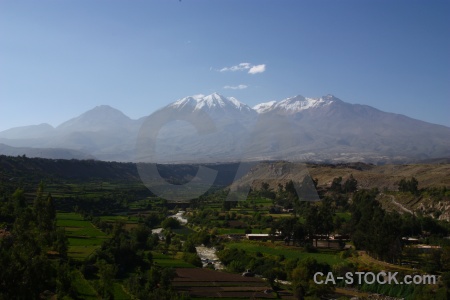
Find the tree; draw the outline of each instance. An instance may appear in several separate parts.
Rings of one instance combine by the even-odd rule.
[[[56,231],[56,241],[55,241],[53,246],[54,250],[58,252],[60,255],[60,257],[65,258],[67,257],[68,245],[69,245],[67,237],[65,234],[65,229],[63,228],[58,228]]]
[[[238,202],[236,201],[232,201],[224,200],[222,206],[222,207],[224,211],[228,211],[232,208],[236,207]]]
[[[345,181],[343,187],[343,191],[346,193],[351,193],[356,191],[357,189],[357,180],[353,177],[352,173],[349,178]]]
[[[353,241],[356,248],[366,250],[368,254],[382,260],[390,262],[396,262],[401,256],[402,217],[397,212],[389,213],[385,212],[377,200],[375,200],[377,190],[369,191],[363,190],[355,193],[353,197],[353,203],[351,207],[352,216],[350,222],[352,230],[351,235]]]
[[[398,185],[398,188],[400,192],[409,192],[413,194],[417,194],[418,192],[418,182],[416,178],[414,177],[413,177],[409,180],[401,179]]]
[[[285,192],[287,193],[287,197],[289,201],[293,203],[298,200],[298,196],[295,187],[294,182],[291,180],[285,184]]]
[[[275,199],[276,195],[274,191],[273,193],[273,189],[271,189],[269,184],[265,182],[264,182],[262,183],[261,184],[260,195],[263,197],[270,199]]]
[[[72,283],[75,279],[70,269],[69,265],[65,263],[61,263],[58,267],[57,274],[57,278],[56,282],[57,286],[57,290],[58,298],[62,298],[67,295],[71,295],[74,293],[74,289]]]
[[[335,192],[340,193],[342,192],[342,187],[341,183],[342,181],[342,177],[336,177],[338,178],[334,178],[331,185],[330,190]]]
[[[26,199],[24,194],[24,190],[23,190],[19,188],[13,193],[12,197],[14,204],[16,212],[16,214],[19,214],[21,210],[25,208],[26,206]]]
[[[297,267],[292,271],[291,276],[292,285],[294,293],[297,299],[305,299],[305,296],[320,297],[333,291],[333,286],[326,284],[318,285],[312,280],[314,276],[317,272],[322,272],[324,275],[331,271],[331,267],[325,263],[319,263],[313,258],[307,258],[299,263]]]
[[[319,231],[320,224],[319,213],[318,207],[315,205],[311,205],[308,210],[306,216],[306,226],[310,241],[311,240],[313,240],[315,236]]]
[[[276,224],[276,231],[277,231],[281,232],[281,236],[283,237],[286,244],[289,245],[294,233],[294,229],[297,222],[297,218],[281,218]]]
[[[103,260],[99,260],[98,262],[97,260],[98,274],[99,280],[98,289],[99,293],[103,300],[104,299],[112,299],[113,297],[113,287],[114,279],[116,272],[117,271],[115,266],[110,264],[108,264]]]
[[[320,206],[316,205],[311,205],[307,212],[306,217],[307,231],[310,239],[312,240],[315,238],[317,243],[317,235],[328,235],[332,232],[334,227],[333,222],[333,217],[334,213],[332,209],[329,201],[323,201]]]
[[[302,223],[298,222],[294,225],[293,232],[293,243],[296,243],[303,244],[306,236],[306,229],[304,225]]]
[[[165,228],[166,229],[170,228],[171,229],[175,229],[179,228],[181,224],[180,223],[177,219],[170,217],[168,218],[167,218],[161,223],[161,227]]]

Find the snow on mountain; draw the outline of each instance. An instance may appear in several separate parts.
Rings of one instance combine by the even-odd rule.
[[[273,109],[277,102],[278,101],[268,101],[270,102],[261,103],[254,106],[253,109],[254,110],[259,113],[264,113],[269,111]]]
[[[278,102],[274,101],[258,104],[252,108],[232,97],[226,97],[215,93],[210,95],[195,95],[183,98],[162,108],[148,117],[137,120],[132,120],[121,112],[109,106],[99,106],[54,128],[47,124],[15,128],[0,132],[0,142],[11,147],[39,148],[38,154],[48,148],[69,149],[79,151],[100,159],[108,160],[129,161],[135,160],[136,142],[139,138],[139,133],[146,121],[174,118],[175,122],[168,122],[159,132],[156,140],[143,139],[143,153],[155,145],[155,161],[166,162],[184,162],[188,161],[207,162],[267,159],[306,159],[320,161],[339,160],[346,161],[353,160],[377,162],[404,161],[449,156],[450,142],[450,128],[415,120],[401,115],[383,112],[370,106],[347,103],[331,95],[315,98],[308,98],[301,96],[291,97]],[[212,131],[199,132],[181,120],[197,120],[204,112],[208,114],[215,126]],[[10,153],[24,150],[2,148],[0,152]],[[200,122],[200,126],[213,127],[204,122]],[[56,157],[56,151],[47,152]],[[74,157],[79,157],[77,153],[73,152]]]
[[[192,111],[203,110],[211,112],[212,111],[231,112],[235,111],[246,112],[251,112],[253,111],[250,107],[245,104],[240,102],[236,98],[232,97],[227,98],[217,93],[214,93],[206,96],[202,95],[198,95],[186,97],[179,100],[169,105],[168,107],[179,109],[189,109]]]
[[[317,108],[330,105],[338,99],[331,95],[328,95],[324,97],[316,98],[307,98],[299,95],[282,100],[278,103],[274,103],[274,101],[260,104],[253,108],[259,113],[266,113],[273,110],[282,111],[286,113],[293,114],[305,110],[313,108]]]

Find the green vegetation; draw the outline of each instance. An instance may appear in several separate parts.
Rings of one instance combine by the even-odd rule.
[[[203,245],[217,250],[216,254],[225,267],[225,272],[240,273],[250,270],[250,274],[263,276],[268,281],[254,282],[252,286],[271,287],[276,298],[280,289],[288,290],[296,298],[307,297],[314,299],[335,293],[332,285],[318,286],[311,282],[314,272],[333,272],[394,270],[402,276],[416,272],[442,275],[442,282],[435,286],[350,286],[355,289],[410,299],[424,299],[431,294],[437,299],[446,299],[450,290],[450,241],[446,238],[450,232],[450,223],[437,220],[435,213],[402,214],[385,210],[378,199],[392,196],[404,203],[427,197],[436,203],[448,201],[450,196],[447,187],[426,188],[420,189],[415,177],[398,182],[399,191],[360,190],[354,176],[333,178],[330,186],[318,188],[318,179],[305,178],[300,185],[316,189],[322,201],[308,203],[308,193],[298,196],[291,180],[273,187],[266,183],[261,183],[260,188],[251,190],[246,201],[225,201],[228,190],[216,188],[187,204],[172,204],[151,194],[134,176],[129,164],[45,160],[20,157],[8,160],[0,156],[0,163],[11,165],[0,175],[0,257],[0,299],[38,299],[46,291],[49,297],[55,296],[59,299],[189,299],[190,288],[184,282],[173,283],[177,272],[195,270],[205,264],[207,268],[214,269],[213,264],[199,258],[195,247]],[[183,182],[182,169],[164,166],[163,171],[172,176],[174,181]],[[183,207],[188,224],[182,224],[172,216]],[[215,287],[217,282],[209,278],[204,282],[196,282],[197,287]],[[40,183],[25,169],[26,164],[45,180]],[[245,289],[249,285],[237,279],[237,283],[227,283],[229,287]],[[428,251],[422,251],[412,242],[436,246]],[[267,235],[251,237],[260,240],[249,240],[244,236],[251,233]],[[72,178],[63,171],[66,166],[78,177]],[[192,173],[196,168],[187,167],[185,175]],[[94,171],[91,176],[80,174],[88,170]],[[283,285],[279,280],[291,281],[292,285]],[[17,175],[18,180],[9,180]]]
[[[313,258],[319,262],[327,263],[332,266],[336,264],[343,263],[345,260],[339,257],[339,252],[331,250],[325,250],[314,253],[307,253],[304,249],[300,248],[289,247],[281,245],[274,245],[269,242],[264,243],[260,242],[243,241],[241,242],[227,243],[227,248],[234,249],[240,249],[252,254],[261,253],[266,256],[270,256],[275,259],[281,257],[281,255],[285,259],[297,260],[301,260],[309,258]]]
[[[81,215],[76,213],[57,213],[57,226],[65,229],[69,244],[68,255],[73,258],[82,260],[85,259],[97,249],[99,249],[102,244],[107,238],[107,234],[94,227],[92,223],[83,219]]]

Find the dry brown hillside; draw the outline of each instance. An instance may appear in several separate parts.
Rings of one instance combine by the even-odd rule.
[[[450,164],[421,164],[399,165],[387,165],[377,166],[368,164],[358,163],[331,165],[303,164],[299,163],[277,162],[265,162],[257,165],[245,176],[233,184],[233,187],[250,185],[254,188],[259,189],[262,182],[268,182],[272,188],[276,188],[279,183],[284,184],[288,181],[301,182],[306,174],[310,174],[312,178],[317,178],[320,186],[330,186],[333,179],[337,177],[342,177],[344,182],[352,173],[358,183],[358,188],[375,188],[393,190],[397,190],[398,182],[403,178],[409,179],[414,176],[419,182],[419,188],[430,187],[440,187],[445,186],[450,188]]]

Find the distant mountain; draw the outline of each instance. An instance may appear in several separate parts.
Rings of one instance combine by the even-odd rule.
[[[0,144],[0,152],[2,155],[13,156],[21,156],[25,155],[27,157],[41,158],[62,159],[81,159],[79,160],[88,159],[96,159],[91,155],[87,154],[80,151],[70,149],[52,148],[42,148],[20,147],[13,147],[2,144]]]
[[[77,117],[71,119],[54,128],[46,124],[35,126],[29,126],[14,128],[6,131],[0,132],[0,143],[16,147],[28,147],[41,149],[60,148],[76,150],[82,153],[88,153],[90,158],[95,157],[105,160],[132,161],[133,159],[137,133],[143,120],[132,120],[120,111],[107,105],[102,105],[94,108],[84,113]],[[36,137],[31,133],[37,132]],[[73,157],[80,158],[79,154]]]
[[[271,105],[270,109],[266,109],[260,112],[261,117],[267,119],[267,124],[275,124],[281,117],[285,120],[289,120],[290,128],[294,133],[289,134],[296,140],[287,154],[288,157],[302,156],[304,160],[327,161],[342,161],[397,162],[436,157],[450,157],[450,128],[413,119],[399,114],[387,113],[366,105],[352,104],[346,103],[331,95],[319,98],[305,98],[301,96],[292,97]],[[264,126],[256,134],[268,144],[282,133],[272,130],[270,126]],[[265,151],[269,155],[271,151]]]
[[[55,134],[55,129],[49,124],[44,123],[39,125],[33,125],[13,128],[0,132],[0,138],[11,139],[33,139],[40,138],[48,136]]]
[[[117,130],[121,131],[134,130],[135,121],[134,121],[120,111],[107,105],[100,105],[86,112],[75,118],[69,120],[63,123],[56,128],[58,132],[96,132],[103,131],[108,132]]]
[[[402,115],[384,112],[366,105],[349,104],[331,95],[318,98],[295,96],[278,102],[274,101],[258,104],[252,108],[232,97],[226,97],[215,93],[207,96],[200,95],[183,98],[164,107],[145,118],[133,120],[110,106],[99,106],[54,128],[47,124],[15,128],[0,132],[0,143],[10,146],[32,148],[60,148],[76,150],[102,160],[128,161],[175,162],[207,162],[277,160],[328,162],[345,162],[358,161],[378,163],[416,161],[450,156],[450,128],[413,119]]]

